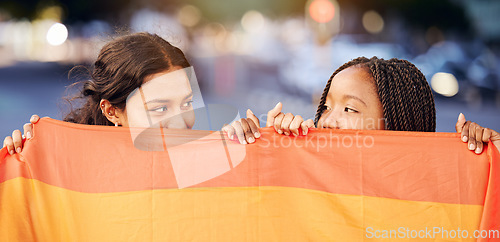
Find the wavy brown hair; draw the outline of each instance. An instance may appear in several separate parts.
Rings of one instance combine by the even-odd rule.
[[[90,80],[84,81],[81,89],[77,95],[69,100],[71,102],[79,100],[84,104],[77,108],[71,108],[70,112],[64,117],[64,121],[82,124],[95,125],[115,125],[102,114],[99,104],[101,99],[106,99],[114,106],[120,109],[124,109],[128,95],[137,88],[142,85],[144,80],[147,76],[169,70],[175,67],[185,68],[191,66],[182,51],[157,35],[143,32],[131,34],[119,37],[109,42],[103,46],[93,66],[90,71]]]
[[[417,67],[408,61],[394,58],[386,60],[375,57],[370,58],[360,57],[348,62],[338,68],[329,79],[322,95],[320,101],[315,118],[315,126],[326,108],[325,103],[332,80],[336,74],[352,66],[358,66],[364,68],[373,78],[377,87],[379,97],[382,104],[385,122],[385,129],[389,130],[406,131],[418,131],[435,132],[436,126],[436,113],[433,95],[430,87],[425,77]]]

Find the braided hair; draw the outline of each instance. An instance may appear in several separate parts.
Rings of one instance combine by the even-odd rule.
[[[385,123],[385,129],[399,131],[414,131],[435,132],[436,126],[436,114],[434,100],[432,92],[425,77],[417,67],[408,61],[394,58],[386,60],[375,57],[370,58],[360,57],[341,65],[332,75],[328,81],[320,100],[315,119],[316,126],[326,108],[325,104],[331,84],[332,80],[336,74],[352,66],[359,66],[364,68],[373,78],[377,87],[380,100],[382,104]]]

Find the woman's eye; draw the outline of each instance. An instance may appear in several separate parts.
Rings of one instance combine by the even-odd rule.
[[[358,111],[354,109],[347,107],[345,107],[344,111],[347,112],[358,113]]]
[[[325,105],[325,110],[331,110],[331,107]]]
[[[193,100],[189,101],[183,104],[182,107],[184,108],[188,108],[192,106],[193,101],[191,101]]]
[[[159,107],[154,109],[149,110],[149,111],[156,112],[165,112],[169,109],[165,106],[161,106],[163,107]]]

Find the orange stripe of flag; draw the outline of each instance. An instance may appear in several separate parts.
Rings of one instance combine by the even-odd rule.
[[[241,162],[225,172],[218,176],[190,187],[234,187],[277,186],[303,188],[338,194],[363,195],[407,200],[462,204],[483,204],[488,183],[490,162],[490,147],[481,155],[476,155],[467,150],[456,134],[397,132],[392,131],[314,130],[307,135],[295,138],[276,134],[271,128],[264,128],[260,139],[254,144],[244,146],[226,140],[228,150],[239,154],[244,156]],[[145,152],[134,148],[127,128],[105,127],[78,125],[45,118],[34,126],[34,138],[26,142],[24,152],[10,157],[3,148],[0,153],[1,183],[16,177],[32,178],[51,185],[79,192],[98,193],[136,191],[152,189],[177,188],[179,179],[173,170],[183,162],[173,164],[169,157],[188,160],[199,159],[218,162],[227,155],[211,151],[223,141],[218,133],[204,137],[207,132],[185,131],[180,134],[166,131],[166,137],[189,136],[194,142],[171,148],[168,152]],[[197,167],[185,167],[187,171]]]

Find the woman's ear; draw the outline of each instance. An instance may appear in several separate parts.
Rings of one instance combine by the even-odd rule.
[[[100,103],[99,103],[102,114],[111,122],[115,124],[115,126],[119,126],[123,124],[123,122],[120,118],[121,114],[117,108],[112,105],[109,101],[105,99],[101,99]]]

